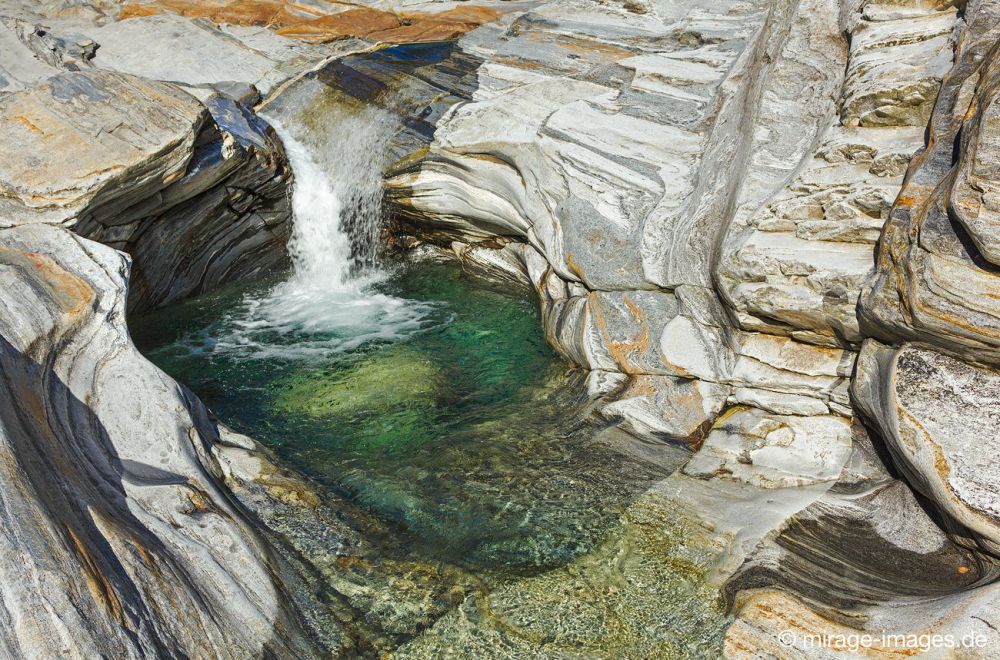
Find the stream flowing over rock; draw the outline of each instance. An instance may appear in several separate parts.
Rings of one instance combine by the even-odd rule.
[[[671,566],[693,567],[712,593],[683,593],[693,612],[720,593],[735,618],[717,641],[729,657],[840,657],[843,649],[808,646],[810,635],[944,635],[981,640],[954,657],[995,657],[1000,650],[1000,475],[994,461],[1000,442],[1000,5],[996,0],[546,0],[472,3],[178,0],[0,0],[0,453],[2,649],[7,656],[318,656],[324,653],[514,655],[584,652],[671,657],[645,595],[674,587]],[[364,103],[399,115],[384,174],[394,242],[451,255],[472,273],[536,293],[548,343],[584,371],[597,418],[653,446],[680,442],[693,452],[685,465],[642,495],[622,518],[619,535],[565,568],[512,582],[483,600],[461,575],[413,566],[402,616],[353,583],[351,570],[390,584],[378,562],[337,562],[340,554],[365,557],[365,543],[296,476],[280,470],[254,442],[220,427],[196,397],[144,360],[129,340],[124,317],[272,271],[287,261],[293,174],[280,138],[257,110],[308,133],[335,132],[328,109],[352,112]],[[620,559],[633,581],[604,591],[606,565]],[[920,642],[904,641],[854,654],[912,655]],[[386,46],[424,42],[408,52]]]
[[[280,578],[278,561],[221,481],[221,469],[212,449],[220,438],[204,407],[188,392],[146,361],[130,342],[124,322],[124,293],[129,262],[125,255],[52,226],[33,224],[0,231],[0,283],[3,287],[0,448],[4,464],[0,495],[4,503],[2,564],[4,633],[0,644],[6,657],[105,656],[123,657],[293,654],[310,652]]]

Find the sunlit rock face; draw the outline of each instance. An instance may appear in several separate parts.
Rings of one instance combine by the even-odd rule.
[[[763,340],[735,332],[726,307],[715,291],[713,266],[733,213],[741,216],[778,190],[806,156],[834,114],[848,55],[834,5],[801,8],[733,3],[612,8],[583,2],[545,4],[485,26],[459,41],[462,51],[483,59],[475,94],[440,120],[427,152],[399,163],[388,182],[390,198],[407,221],[468,246],[497,235],[514,240],[524,248],[510,247],[542,299],[547,337],[567,358],[586,368],[627,375],[632,381],[612,411],[671,437],[700,441],[725,403],[770,400],[777,410],[848,411],[846,384],[851,358],[781,338]],[[650,404],[656,394],[636,395],[636,378],[665,377],[698,382],[699,395],[676,400],[669,408]],[[681,417],[701,423],[670,424],[681,406]],[[652,425],[651,412],[660,408],[663,421]],[[474,259],[486,252],[455,248]],[[751,115],[760,125],[754,130],[745,123]]]
[[[1000,77],[995,46],[1000,33],[996,24],[997,8],[983,2],[967,18],[967,26],[961,32],[954,64],[939,95],[928,129],[928,147],[915,160],[891,214],[879,246],[876,274],[867,287],[858,312],[868,335],[895,341],[906,339],[933,346],[965,360],[995,366],[1000,364],[997,333],[1000,314],[995,295],[999,280],[996,273],[994,191],[998,177],[990,154],[997,141],[994,115]]]
[[[475,93],[438,120],[426,147],[389,169],[388,193],[407,231],[445,247],[476,271],[508,282],[520,272],[539,294],[547,339],[568,359],[592,371],[591,388],[607,399],[602,412],[643,436],[705,443],[683,473],[702,482],[818,495],[791,498],[782,513],[755,527],[749,513],[744,534],[759,541],[787,525],[792,515],[816,517],[815,540],[791,545],[781,566],[798,575],[815,569],[820,546],[850,566],[852,553],[885,543],[884,532],[865,527],[879,506],[894,507],[898,544],[915,567],[940,562],[941,578],[889,579],[875,596],[864,591],[873,578],[844,567],[839,600],[825,595],[817,582],[785,580],[784,587],[801,597],[803,626],[831,616],[861,628],[894,622],[905,630],[974,631],[995,637],[991,624],[976,621],[994,596],[971,587],[993,579],[992,558],[962,553],[969,539],[993,553],[995,492],[980,438],[997,427],[991,352],[997,284],[990,279],[990,139],[997,17],[992,3],[752,3],[700,5],[651,3],[621,8],[561,1],[510,14],[462,38],[459,48],[484,60]],[[734,627],[729,650],[735,656],[773,649],[777,633],[758,617],[767,606],[736,598],[746,617]],[[861,489],[849,475],[858,444],[856,408],[872,426],[877,464],[887,461],[891,469]],[[780,582],[748,564],[728,562],[734,593]],[[937,504],[937,523],[902,494],[905,482]],[[849,391],[858,350],[872,335],[894,347],[866,346],[852,398]],[[912,545],[940,523],[948,532],[934,548]],[[855,550],[836,542],[839,528],[860,525]],[[947,359],[901,341],[934,347],[971,363]],[[837,498],[854,489],[866,505],[846,506]],[[724,515],[710,503],[700,514],[712,524]],[[900,598],[916,605],[893,617]],[[923,378],[941,379],[939,386],[919,386]]]
[[[30,222],[58,223],[129,253],[135,262],[128,309],[139,312],[267,271],[282,262],[290,228],[290,170],[279,140],[251,108],[290,80],[331,57],[388,42],[440,41],[454,38],[501,14],[486,6],[423,10],[348,8],[336,3],[231,2],[170,2],[7,2],[0,5],[0,130],[12,147],[0,170],[0,205],[6,226]]]
[[[630,576],[673,589],[677,558],[726,594],[737,621],[713,634],[733,657],[788,656],[808,650],[779,637],[791,625],[801,632],[889,631],[986,635],[986,649],[1000,649],[995,585],[999,495],[989,459],[1000,423],[997,384],[1000,363],[996,172],[999,10],[995,2],[804,0],[483,3],[479,6],[381,3],[348,8],[328,2],[0,2],[0,227],[56,223],[129,252],[135,259],[129,308],[148,309],[278,264],[289,232],[288,165],[277,137],[250,109],[325,88],[402,114],[385,186],[401,230],[453,253],[469,270],[537,293],[546,339],[569,361],[587,370],[597,415],[650,442],[680,441],[700,450],[685,467],[651,490],[623,520],[624,535],[565,573],[521,582],[493,598],[497,618],[479,619],[468,602],[402,649],[415,656],[439,652],[456,638],[481,652],[514,623],[570,649],[611,639],[651,654],[679,651],[637,629],[591,636],[578,619],[533,615],[541,594],[580,589],[578,579],[639,546]],[[28,486],[11,494],[39,525],[10,549],[66,568],[66,583],[52,589],[81,619],[62,628],[24,590],[11,592],[12,611],[32,612],[5,642],[59,653],[70,633],[84,654],[136,655],[140,646],[193,655],[300,652],[299,638],[262,544],[228,501],[207,456],[178,449],[188,424],[206,438],[197,403],[151,372],[123,340],[121,256],[54,228],[4,230],[11,296],[4,328],[8,389],[25,412],[3,422],[12,473]],[[148,377],[168,403],[156,409],[133,387],[110,409],[73,378],[101,383],[99,345],[79,346],[79,327],[110,336],[129,357],[114,387]],[[99,420],[109,431],[69,436],[58,422],[54,381],[81,400],[89,428]],[[171,568],[194,556],[205,580],[192,587],[147,571],[142,546]],[[350,55],[383,44],[460,38],[454,46],[433,45],[410,62],[390,49],[370,59]],[[35,458],[99,473],[103,490],[79,491],[86,477],[70,471],[51,492],[39,487],[54,470]],[[170,469],[162,467],[146,439],[129,440],[139,427],[161,429]],[[616,592],[594,621],[645,602],[635,589]],[[107,465],[63,459],[80,441],[102,447]],[[215,555],[219,537],[238,555],[230,565]],[[182,516],[207,516],[213,526],[192,528]],[[685,595],[700,609],[712,596],[700,591]],[[132,408],[154,416],[151,422],[126,416]]]
[[[89,61],[40,63],[46,77],[37,80],[19,79],[18,89],[0,93],[0,128],[8,145],[0,172],[2,226],[45,222],[74,228],[77,233],[128,251],[135,261],[128,309],[140,310],[161,305],[280,264],[290,228],[289,171],[282,148],[270,127],[260,121],[244,103],[230,95],[211,92],[202,102],[174,84],[96,68]],[[9,38],[24,37],[29,45],[50,33],[22,22],[4,34]],[[76,44],[85,38],[72,34]]]
[[[307,4],[288,0],[221,0],[217,1],[181,0],[138,0],[124,3],[117,17],[121,20],[166,14],[177,14],[187,17],[208,19],[214,23],[241,26],[267,26],[275,29],[278,35],[313,43],[325,43],[351,37],[363,38],[386,43],[440,42],[453,39],[499,16],[501,12],[491,7],[471,5],[457,5],[441,10],[431,5],[409,11],[405,6],[368,7],[321,0]]]
[[[864,333],[878,339],[866,341],[854,386],[857,407],[885,439],[897,462],[915,488],[938,506],[948,525],[961,529],[995,554],[998,547],[997,504],[998,488],[984,457],[997,436],[1000,408],[997,403],[999,309],[995,306],[1000,283],[996,268],[994,194],[999,180],[992,152],[999,138],[994,116],[998,95],[998,48],[1000,8],[991,3],[973,3],[967,8],[965,23],[958,32],[954,66],[946,77],[929,123],[927,148],[914,160],[879,243],[876,272],[867,283],[858,310]]]
[[[287,191],[290,174],[280,145],[272,131],[239,102],[217,94],[203,104],[174,86],[116,73],[84,71],[59,73],[31,88],[0,98],[2,130],[17,147],[4,161],[1,173],[7,224],[50,222],[73,227],[78,233],[129,251],[136,260],[129,309],[152,308],[279,263],[289,231],[290,212]]]

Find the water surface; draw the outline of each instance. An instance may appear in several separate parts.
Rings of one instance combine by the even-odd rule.
[[[684,449],[634,438],[591,415],[581,378],[545,344],[535,301],[522,291],[499,290],[465,276],[456,264],[431,261],[396,263],[382,254],[381,172],[392,137],[414,126],[381,108],[342,100],[336,77],[329,89],[313,79],[302,94],[288,94],[270,119],[282,137],[294,174],[294,229],[289,248],[293,268],[269,281],[242,284],[129,322],[137,344],[157,365],[188,386],[228,425],[265,443],[287,462],[314,479],[334,510],[346,511],[345,498],[376,516],[389,531],[354,530],[372,542],[364,557],[344,557],[326,577],[348,587],[339,593],[354,610],[374,655],[397,651],[401,657],[584,654],[611,657],[676,657],[680,653],[712,656],[719,648],[726,621],[705,578],[713,554],[693,543],[688,523],[646,492],[687,458]],[[402,49],[376,66],[409,66]]]

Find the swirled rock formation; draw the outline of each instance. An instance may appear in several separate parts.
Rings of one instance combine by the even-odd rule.
[[[1,543],[4,629],[0,645],[9,657],[100,656],[225,656],[311,653],[311,645],[285,592],[277,558],[221,482],[221,469],[211,447],[220,439],[202,404],[144,359],[130,342],[124,322],[128,260],[120,253],[52,226],[34,224],[0,231],[0,361],[0,450],[3,456]]]
[[[993,575],[995,492],[987,457],[973,442],[974,428],[992,438],[997,425],[990,351],[991,313],[989,119],[996,10],[991,3],[716,3],[709,8],[679,3],[616,8],[557,1],[509,15],[461,39],[460,54],[481,59],[476,89],[437,120],[432,138],[389,171],[388,190],[405,230],[450,250],[476,272],[529,282],[539,294],[547,338],[566,358],[590,370],[593,392],[605,398],[601,414],[640,435],[703,443],[673,490],[705,504],[696,516],[741,540],[722,541],[717,580],[730,579],[729,592],[741,614],[726,647],[733,656],[775,651],[777,628],[766,625],[769,598],[777,598],[807,629],[832,618],[856,629],[980,633],[998,645],[989,608]],[[752,492],[782,505],[769,511],[748,507],[738,523],[719,508],[754,499]],[[934,522],[911,498],[904,483],[938,504]],[[854,419],[855,408],[871,426],[876,450],[858,453],[868,437]],[[861,570],[868,552],[883,554],[883,573]],[[902,340],[938,347],[961,361],[897,344]],[[937,575],[895,572],[903,565],[936,568]],[[843,544],[842,529],[857,527],[854,548]],[[852,403],[848,388],[863,343]],[[885,521],[873,520],[878,506],[893,506]],[[923,148],[929,119],[929,144],[906,173],[910,158]],[[431,65],[412,77],[434,80]],[[701,482],[717,497],[697,496]],[[792,540],[793,524],[810,529]],[[924,531],[945,528],[932,543]],[[872,335],[896,347],[877,348]],[[856,475],[862,457],[873,466]]]
[[[866,288],[858,312],[869,339],[864,345],[853,390],[858,409],[880,433],[910,483],[939,507],[948,524],[969,532],[994,555],[1000,550],[1000,525],[994,469],[987,457],[1000,429],[1000,408],[997,403],[1000,357],[996,353],[1000,312],[995,302],[1000,285],[997,256],[993,250],[996,204],[992,198],[1000,181],[992,153],[1000,137],[994,117],[1000,93],[1000,8],[990,3],[971,4],[958,36],[954,67],[947,75],[931,116],[927,148],[913,162],[879,244],[876,273]]]
[[[23,536],[20,524],[5,531],[12,550],[52,559],[77,620],[65,628],[14,588],[7,645],[60,652],[70,630],[84,630],[74,649],[139,656],[148,648],[166,653],[312,652],[296,621],[309,618],[281,599],[272,553],[222,486],[242,464],[234,450],[226,460],[198,451],[215,442],[202,409],[131,353],[121,326],[121,256],[44,224],[58,224],[133,254],[132,309],[150,308],[267,269],[281,260],[288,222],[288,171],[278,140],[251,110],[261,92],[279,116],[312,97],[323,103],[378,103],[401,115],[386,190],[402,243],[435,245],[472,271],[537,293],[547,339],[569,361],[588,371],[598,417],[650,443],[680,441],[696,450],[687,465],[651,490],[622,519],[622,535],[566,569],[516,582],[488,598],[461,597],[457,609],[406,630],[410,655],[535,651],[529,640],[550,640],[553,651],[631,648],[638,656],[712,651],[679,647],[640,617],[617,628],[580,622],[613,620],[646,603],[640,584],[683,593],[693,612],[721,590],[736,617],[730,628],[705,634],[734,657],[794,657],[806,651],[805,635],[892,631],[982,637],[985,656],[1000,648],[996,558],[1000,552],[1000,495],[990,459],[1000,431],[998,176],[1000,9],[994,0],[548,0],[435,7],[430,2],[376,3],[346,8],[333,2],[53,2],[31,8],[0,0],[0,220],[11,292],[3,298],[7,401],[40,401],[4,415],[4,435],[14,476],[32,487],[10,491],[18,506],[45,524]],[[80,336],[107,333],[139,376],[120,371],[111,388],[148,377],[178,406],[145,406],[134,390],[125,401],[165,430],[168,469],[133,432],[140,422],[94,398],[99,369],[124,368]],[[566,628],[539,612],[540,594],[562,594],[557,606],[578,617]],[[375,44],[464,37],[417,51],[375,50]],[[625,588],[601,572],[613,558],[625,557],[630,580]],[[231,541],[236,564],[225,564],[204,534]],[[160,577],[196,569],[204,580],[183,588]],[[674,567],[685,566],[713,587],[694,591]],[[86,419],[86,435],[65,431],[67,414]],[[920,649],[906,640],[876,650],[907,655]],[[63,494],[96,473],[79,502]],[[62,464],[59,490],[39,487]],[[101,450],[70,461],[81,442]],[[150,572],[143,546],[167,573]],[[190,526],[189,517],[210,518],[212,527]],[[236,593],[243,599],[228,610],[219,603]]]
[[[239,101],[218,93],[201,102],[173,84],[76,65],[73,70],[51,69],[46,78],[26,83],[24,89],[0,94],[0,131],[5,136],[0,183],[0,205],[6,226],[42,222],[72,227],[81,234],[129,251],[136,267],[128,306],[134,311],[158,306],[274,266],[284,259],[283,248],[290,230],[289,168],[273,131]]]

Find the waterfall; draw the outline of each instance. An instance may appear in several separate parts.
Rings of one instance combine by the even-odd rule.
[[[283,288],[287,294],[297,289],[327,288],[333,291],[351,290],[357,286],[352,277],[351,240],[342,226],[343,205],[333,180],[320,166],[305,146],[275,122],[274,127],[279,131],[295,177],[292,202],[294,223],[288,247],[293,263],[293,274]]]
[[[381,276],[377,269],[382,225],[382,170],[388,141],[397,126],[397,119],[391,114],[374,106],[352,112],[332,113],[326,117],[328,130],[305,131],[299,137],[278,119],[270,120],[282,140],[294,174],[293,197],[294,225],[289,247],[294,269],[289,285],[295,287],[321,287],[336,290],[355,290]]]
[[[374,107],[346,114],[325,116],[323,129],[296,125],[296,131],[278,119],[268,118],[282,140],[295,178],[292,189],[293,229],[288,247],[293,267],[287,279],[261,296],[248,296],[239,317],[226,319],[227,333],[215,340],[213,351],[236,351],[250,358],[321,359],[376,341],[399,341],[430,326],[435,307],[428,303],[406,300],[378,291],[377,287],[389,274],[379,263],[382,223],[382,159],[396,122],[389,113]]]

